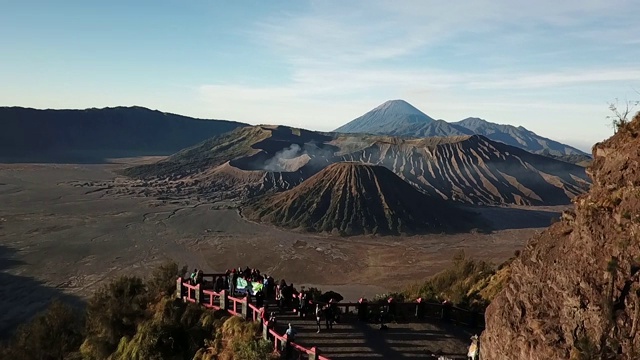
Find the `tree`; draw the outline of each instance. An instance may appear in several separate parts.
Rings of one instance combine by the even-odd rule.
[[[636,106],[640,105],[640,101],[631,101],[627,100],[621,105],[619,104],[619,100],[617,97],[614,102],[609,103],[609,109],[613,114],[605,117],[610,121],[615,133],[626,125],[629,121],[629,115],[633,113]]]

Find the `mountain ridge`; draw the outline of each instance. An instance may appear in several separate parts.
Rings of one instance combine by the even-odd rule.
[[[221,133],[248,125],[242,123],[224,120],[213,120],[197,119],[138,106],[126,107],[92,108],[82,110],[66,109],[37,109],[21,107],[0,107],[0,117],[4,129],[0,133],[0,161],[53,162],[67,162],[102,161],[106,158],[151,155],[169,155],[179,150]]]
[[[359,117],[334,130],[336,132],[349,133],[365,133],[372,134],[417,137],[444,136],[454,136],[474,134],[484,135],[492,140],[502,142],[538,154],[555,156],[556,158],[571,155],[578,155],[583,156],[575,161],[584,161],[590,158],[588,154],[574,147],[538,135],[524,127],[492,123],[480,118],[468,118],[455,122],[449,122],[442,120],[435,120],[403,100],[390,100]],[[409,107],[416,110],[412,113],[421,114],[422,121],[416,121],[415,115],[406,115],[404,109]]]
[[[255,126],[235,130],[208,140],[157,163],[126,169],[123,174],[134,178],[174,182],[193,185],[192,191],[200,195],[244,200],[271,192],[277,192],[291,189],[332,163],[348,161],[384,166],[423,193],[443,199],[475,204],[495,205],[500,204],[536,205],[567,204],[575,196],[584,192],[589,186],[584,168],[531,153],[515,147],[492,141],[480,135],[466,135],[455,137],[410,138],[379,135],[332,133],[320,133],[281,126],[275,127]]]

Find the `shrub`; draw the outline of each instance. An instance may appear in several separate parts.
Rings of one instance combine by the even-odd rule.
[[[171,296],[176,290],[176,279],[180,276],[184,276],[187,271],[187,267],[186,265],[179,269],[178,263],[171,261],[159,265],[153,272],[147,282],[149,293],[158,296]]]
[[[259,360],[276,359],[278,358],[276,354],[274,354],[274,348],[272,342],[262,339],[245,342],[234,342],[234,352],[235,358],[239,359],[248,360]]]
[[[107,350],[115,350],[123,336],[131,337],[135,335],[138,324],[147,318],[148,295],[146,287],[141,278],[124,276],[98,290],[89,301],[87,307],[87,332],[89,337],[87,340],[93,343],[86,346],[93,348],[100,343],[106,344]]]
[[[0,351],[0,357],[4,359],[28,359],[41,360],[70,358],[72,353],[77,352],[82,344],[84,321],[80,312],[59,301],[54,301],[45,312],[37,316],[28,323],[19,327],[12,340],[5,349]]]

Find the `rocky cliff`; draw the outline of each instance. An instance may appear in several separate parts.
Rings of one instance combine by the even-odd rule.
[[[564,212],[561,221],[530,241],[518,260],[513,263],[511,280],[486,311],[487,327],[481,338],[482,360],[526,359],[640,359],[640,351],[640,229],[640,113],[632,122],[622,128],[609,140],[595,145],[593,149],[594,161],[589,173],[594,182],[590,192],[575,199],[575,212]]]

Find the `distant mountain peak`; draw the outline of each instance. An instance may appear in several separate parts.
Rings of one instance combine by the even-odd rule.
[[[425,114],[406,101],[401,99],[394,100],[389,100],[380,105],[371,111],[384,111],[391,112],[399,114],[405,114],[425,116]]]
[[[353,133],[388,134],[393,135],[395,131],[418,125],[424,125],[435,121],[430,117],[404,100],[397,99],[387,101],[352,121],[335,130],[336,132]]]

